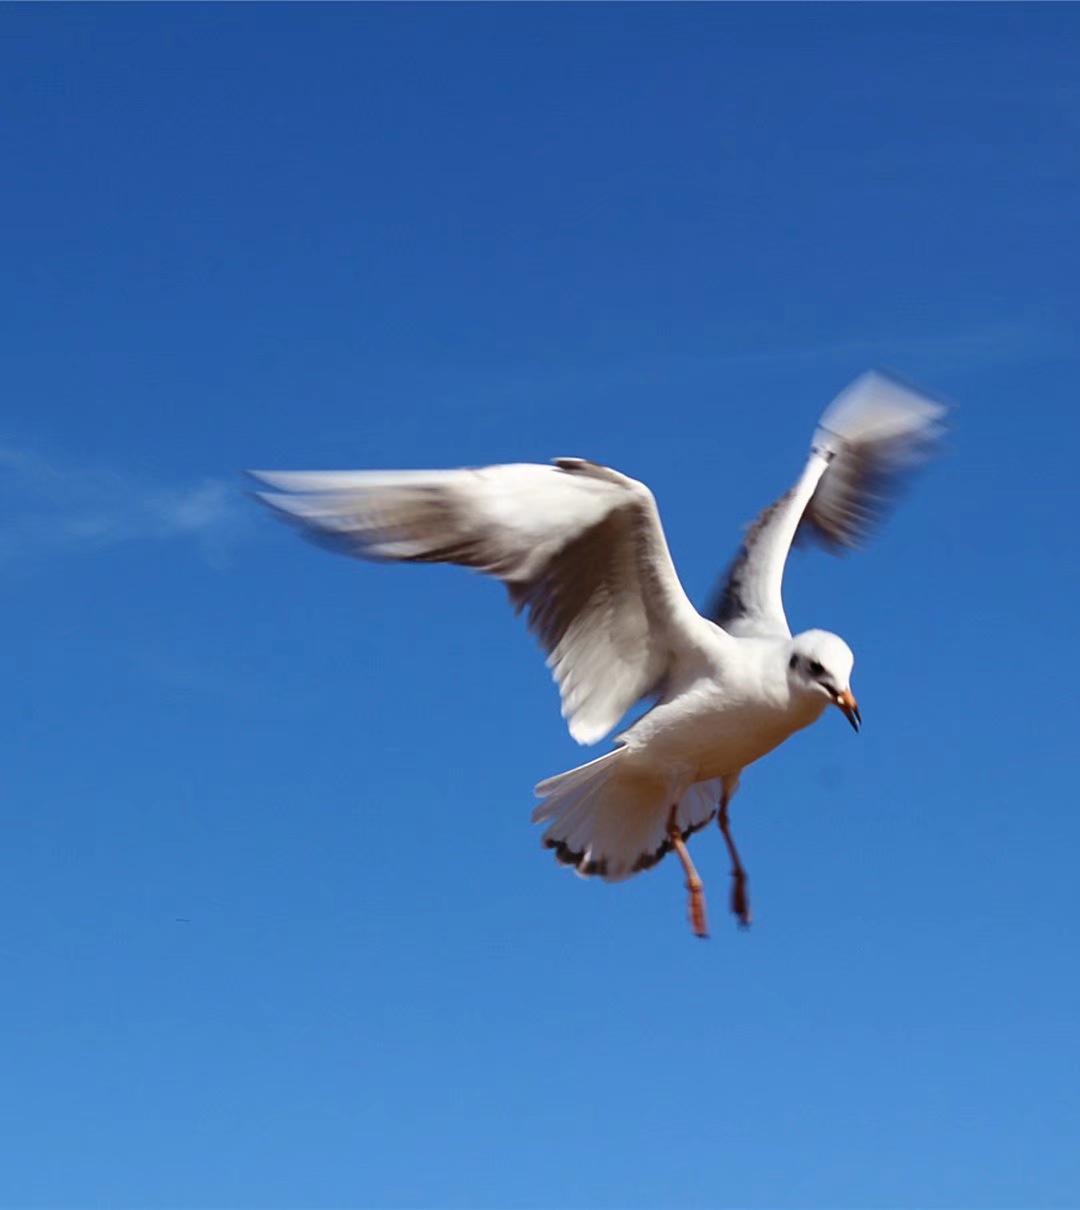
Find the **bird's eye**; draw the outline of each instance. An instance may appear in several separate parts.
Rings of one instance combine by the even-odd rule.
[[[798,663],[798,655],[793,654],[789,661],[789,668],[793,670],[797,667]]]
[[[823,665],[817,661],[812,661],[808,666],[808,670],[811,675],[817,677],[822,675],[825,671]]]

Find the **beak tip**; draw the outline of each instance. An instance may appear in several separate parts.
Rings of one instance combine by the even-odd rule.
[[[837,696],[836,703],[850,723],[854,731],[858,734],[862,722],[860,710],[854,697],[849,689]]]

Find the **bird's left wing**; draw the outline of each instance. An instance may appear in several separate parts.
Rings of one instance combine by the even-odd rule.
[[[888,512],[906,474],[927,457],[941,436],[944,406],[877,370],[862,375],[833,401],[820,419],[808,460],[796,485],[759,515],[747,532],[742,548],[722,578],[705,614],[731,634],[741,636],[790,636],[782,598],[783,573],[791,544],[807,536],[834,550],[859,547]]]
[[[495,576],[505,584],[516,609],[527,609],[530,628],[538,636],[561,692],[563,711],[573,737],[583,743],[594,743],[610,731],[637,700],[658,690],[680,662],[693,658],[703,643],[716,643],[719,632],[694,609],[677,578],[651,492],[641,484],[613,470],[579,459],[560,459],[553,465],[518,464],[444,471],[358,472],[255,472],[254,477],[270,491],[258,493],[264,502],[319,542],[341,552],[374,560],[454,563]]]

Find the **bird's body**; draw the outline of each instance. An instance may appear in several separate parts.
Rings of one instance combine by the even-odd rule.
[[[695,931],[705,933],[703,899],[684,841],[717,814],[734,866],[733,908],[744,923],[750,921],[743,869],[728,828],[727,806],[743,770],[837,704],[857,729],[861,719],[849,686],[853,655],[841,638],[816,629],[791,637],[780,590],[788,550],[801,529],[837,546],[853,545],[881,512],[889,480],[916,460],[936,434],[941,407],[884,376],[870,373],[844,392],[822,417],[807,464],[794,487],[759,516],[731,567],[709,618],[697,612],[683,590],[672,563],[653,496],[643,484],[584,459],[559,459],[552,465],[517,464],[469,470],[382,472],[258,472],[265,502],[320,542],[342,552],[385,561],[455,562],[499,577],[545,649],[571,732],[582,744],[599,741],[641,698],[653,698],[654,706],[618,737],[613,752],[538,784],[534,820],[548,824],[543,842],[580,873],[616,882],[647,868],[674,848],[686,871]]]
[[[732,775],[767,754],[797,731],[809,725],[823,714],[827,701],[793,693],[787,677],[787,644],[778,639],[735,639],[733,646],[717,641],[704,656],[700,666],[684,680],[675,683],[658,704],[618,738],[637,762],[668,768],[690,778],[690,784]]]

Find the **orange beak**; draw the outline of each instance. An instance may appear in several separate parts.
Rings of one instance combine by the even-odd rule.
[[[845,715],[855,731],[859,731],[861,724],[861,714],[856,701],[850,690],[846,689],[836,697],[836,705]]]

